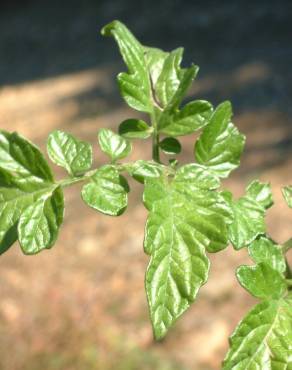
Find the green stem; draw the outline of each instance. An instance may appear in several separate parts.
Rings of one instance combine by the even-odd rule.
[[[289,264],[287,258],[285,259],[286,261],[286,278],[288,279],[292,279],[292,272]]]
[[[152,140],[152,159],[157,162],[160,163],[159,143],[159,134],[157,130],[157,123],[155,113],[153,109],[153,112],[150,114],[152,126],[153,127]]]
[[[81,176],[80,177],[66,178],[57,182],[57,184],[61,186],[61,187],[65,187],[70,186],[74,184],[88,180],[91,176],[92,177],[97,170],[98,169],[94,169],[94,170],[89,171],[84,174]]]
[[[292,287],[292,279],[286,279],[286,282],[289,287]]]
[[[291,238],[285,242],[282,246],[282,250],[284,254],[289,250],[292,248],[292,238]]]

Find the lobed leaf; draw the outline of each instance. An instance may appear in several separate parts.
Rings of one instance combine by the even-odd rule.
[[[181,69],[180,64],[182,60],[183,48],[179,48],[174,50],[168,54],[164,61],[163,67],[160,74],[155,86],[155,90],[156,96],[158,100],[163,108],[167,107],[180,85],[182,77],[185,71]]]
[[[179,84],[176,90],[168,104],[166,110],[164,111],[169,112],[175,110],[178,108],[184,98],[186,94],[186,93],[191,85],[197,74],[199,69],[198,66],[193,65],[192,64],[190,68],[184,69],[181,70],[181,75]]]
[[[225,178],[229,175],[230,172],[239,166],[240,161],[240,157],[244,147],[245,139],[244,135],[240,134],[237,128],[230,122],[232,113],[231,104],[228,102],[224,102],[218,106],[212,115],[208,124],[204,127],[203,131],[195,145],[194,152],[197,162],[206,166],[220,177]]]
[[[225,358],[223,365],[223,370],[257,370],[266,369],[285,370],[289,370],[292,364],[292,360],[291,356],[292,352],[291,346],[292,340],[292,312],[291,308],[292,302],[292,298],[291,295],[278,300],[265,301],[255,306],[240,323],[230,338],[230,349]]]
[[[276,270],[280,273],[284,273],[286,269],[286,264],[284,256],[280,247],[271,240],[265,237],[260,237],[260,238],[252,242],[248,247],[249,256],[250,255],[254,262],[259,263],[263,262],[269,265],[275,270]]]
[[[128,68],[129,73],[120,73],[118,76],[118,81],[121,94],[129,106],[139,111],[146,112],[152,112],[151,93],[151,87],[144,54],[144,48],[128,29],[125,25],[120,22],[115,20],[104,27],[101,32],[103,36],[113,36],[118,44],[122,57]]]
[[[144,46],[144,52],[145,60],[148,72],[150,76],[151,84],[154,91],[156,90],[156,86],[158,79],[162,72],[165,60],[169,54],[168,52],[165,52],[157,48],[153,48]]]
[[[73,135],[57,130],[50,134],[48,140],[47,144],[47,148],[48,154],[51,160],[57,165],[62,167],[66,169],[70,175],[75,176],[83,173],[90,169],[92,164],[92,148],[90,144],[86,142],[76,139]]]
[[[103,152],[110,157],[113,162],[120,159],[127,157],[131,152],[132,148],[131,144],[128,140],[108,129],[100,129],[98,135],[98,139],[100,147]]]
[[[246,191],[247,197],[248,195],[251,199],[252,198],[266,209],[270,208],[273,204],[272,194],[271,187],[269,183],[261,183],[260,181],[256,180],[252,182],[251,182],[247,188]]]
[[[209,102],[201,100],[197,100],[189,103],[184,106],[181,110],[175,109],[169,109],[164,112],[160,118],[158,128],[161,133],[171,136],[181,136],[193,133],[203,127],[207,124],[211,115],[213,109],[211,104]]]
[[[222,195],[228,203],[231,208],[232,208],[233,212],[234,219],[231,225],[229,225],[229,239],[233,245],[237,250],[249,245],[251,243],[259,236],[265,234],[265,209],[262,202],[258,202],[255,198],[248,195],[242,197],[237,200],[233,200],[231,192],[223,192]]]
[[[273,269],[269,264],[264,262],[260,262],[260,263],[254,266],[240,266],[237,270],[236,274],[237,278],[242,286],[254,296],[261,299],[278,299],[282,297],[286,291],[287,286],[284,278],[279,271]]]
[[[149,179],[145,181],[144,201],[145,205],[150,211],[145,230],[144,248],[146,253],[152,256],[146,274],[146,289],[154,334],[156,339],[162,338],[177,319],[190,305],[194,300],[200,287],[204,284],[207,278],[209,267],[209,261],[206,255],[206,250],[213,252],[225,248],[227,244],[227,230],[226,226],[230,213],[222,197],[216,192],[209,189],[210,184],[215,187],[218,183],[211,174],[203,173],[203,169],[199,167],[188,167],[180,169],[171,184],[166,177]],[[197,181],[203,177],[205,181]],[[189,183],[184,180],[189,177]]]
[[[117,216],[123,213],[127,205],[127,199],[128,185],[125,178],[121,177],[117,169],[111,165],[105,165],[96,171],[92,177],[90,183],[83,186],[81,194],[85,203],[91,207],[107,215]]]

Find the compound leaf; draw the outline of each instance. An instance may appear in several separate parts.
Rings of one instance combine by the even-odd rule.
[[[273,269],[270,265],[264,262],[262,262],[254,266],[240,266],[237,270],[236,274],[237,278],[242,286],[254,296],[261,299],[277,299],[282,297],[285,292],[287,287],[285,281],[284,277],[278,271]]]
[[[159,132],[167,135],[174,136],[181,136],[193,133],[207,124],[213,110],[212,106],[209,102],[201,100],[197,100],[189,103],[184,106],[181,110],[176,109],[174,110],[166,110],[162,115],[159,121]]]
[[[210,190],[209,184],[217,185],[217,180],[212,178],[211,174],[203,173],[203,168],[187,167],[181,167],[171,184],[166,177],[147,179],[145,183],[144,200],[145,205],[150,211],[145,230],[144,248],[146,253],[152,256],[146,274],[146,289],[155,339],[161,339],[177,319],[190,305],[194,300],[199,288],[206,282],[209,266],[209,261],[206,256],[206,249],[210,251],[216,251],[226,247],[227,241],[226,221],[228,210],[222,206],[224,200],[217,192]],[[190,179],[189,183],[185,181],[186,177]],[[200,182],[198,178],[206,178]]]
[[[64,210],[64,202],[63,193],[60,187],[56,187],[51,193],[46,193],[35,202],[29,205],[21,215],[19,219],[18,228],[18,236],[21,247],[25,254],[35,254],[46,248],[51,248],[57,239],[58,233],[63,220]]]
[[[120,73],[118,76],[118,81],[120,90],[123,97],[129,106],[139,111],[146,112],[152,112],[151,95],[151,86],[149,78],[144,53],[144,48],[123,23],[116,20],[105,26],[101,31],[104,36],[113,36],[118,44],[122,56],[128,68],[129,73]]]
[[[278,300],[265,301],[255,306],[240,323],[230,338],[230,349],[226,356],[223,365],[223,370],[259,370],[263,369],[290,370],[292,363],[291,354],[292,332],[292,300],[291,295]]]
[[[91,168],[92,162],[92,148],[90,144],[86,142],[77,139],[73,136],[67,133],[57,130],[50,134],[48,140],[47,144],[47,148],[48,154],[51,160],[57,165],[62,167],[66,169],[70,175],[74,176],[85,172]]]
[[[101,150],[111,158],[113,162],[119,159],[125,158],[127,156],[131,153],[132,147],[130,142],[126,139],[121,136],[116,134],[112,131],[108,129],[100,129],[98,135],[98,139]]]
[[[148,138],[151,134],[152,130],[150,129],[152,128],[147,125],[147,123],[142,120],[138,119],[127,119],[120,124],[119,129],[119,135],[120,135],[127,139],[144,139]]]
[[[204,128],[200,136],[195,145],[194,153],[197,162],[208,167],[220,177],[225,178],[229,175],[230,172],[239,166],[240,157],[244,147],[245,139],[244,135],[240,134],[237,128],[230,121],[232,113],[231,104],[228,102],[224,102],[218,106],[212,115],[208,124]]]
[[[128,187],[126,181],[126,179],[120,176],[118,171],[113,165],[105,165],[96,171],[95,174],[91,177],[91,181],[82,188],[82,197],[85,203],[91,207],[107,215],[117,216],[123,213],[127,205],[127,197]]]
[[[249,254],[254,262],[258,263],[263,262],[271,266],[275,270],[276,270],[280,273],[284,273],[286,269],[286,264],[284,256],[280,247],[273,243],[273,241],[265,237],[261,237],[254,241],[248,246],[248,250]]]

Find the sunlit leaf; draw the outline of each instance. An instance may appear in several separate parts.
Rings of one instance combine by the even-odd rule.
[[[239,166],[240,161],[240,157],[244,147],[245,139],[244,135],[240,134],[237,128],[230,122],[232,113],[231,104],[228,102],[224,102],[218,106],[212,115],[208,124],[204,128],[202,133],[196,143],[194,152],[197,162],[208,167],[220,177],[224,178],[228,176],[230,172]]]
[[[51,193],[47,193],[41,197],[34,203],[27,207],[20,217],[18,225],[18,235],[20,244],[22,249],[25,254],[35,254],[46,248],[51,248],[56,241],[60,227],[63,221],[64,209],[63,191],[59,188],[55,188]]]
[[[223,370],[262,370],[266,369],[277,370],[290,370],[292,363],[291,354],[292,332],[292,299],[290,295],[283,299],[266,301],[255,306],[240,323],[230,338],[230,349],[223,363]]]
[[[145,252],[152,256],[146,274],[146,288],[154,334],[157,339],[162,338],[176,320],[193,302],[200,287],[206,281],[209,267],[209,262],[206,256],[206,250],[214,252],[227,247],[227,230],[226,226],[230,213],[223,199],[217,192],[210,190],[210,183],[214,187],[218,185],[217,180],[198,166],[194,167],[181,168],[171,183],[165,178],[147,179],[145,183],[144,202],[150,213],[146,225],[144,245]],[[197,181],[202,178],[205,181]]]
[[[284,294],[287,287],[284,278],[279,271],[275,270],[267,263],[262,262],[254,266],[240,266],[237,270],[236,275],[240,283],[249,293],[258,298],[265,299],[276,299],[281,298]]]
[[[151,86],[144,53],[144,48],[123,23],[116,20],[105,26],[101,31],[104,36],[113,36],[118,44],[122,56],[128,68],[129,73],[121,73],[117,76],[121,94],[129,106],[139,111],[146,112],[152,112],[151,97]]]
[[[92,148],[90,144],[86,142],[77,139],[73,136],[67,133],[58,130],[53,132],[49,136],[47,144],[47,149],[50,159],[56,164],[60,166],[65,168],[69,174],[73,175],[77,175],[85,172],[91,168],[92,162]]]
[[[128,186],[125,179],[120,176],[119,173],[115,167],[111,165],[105,165],[96,171],[90,182],[83,187],[82,192],[82,197],[85,203],[96,210],[108,215],[117,216],[123,213],[127,205],[127,198]]]
[[[285,259],[280,246],[274,243],[269,239],[265,237],[261,237],[253,242],[248,246],[248,251],[250,255],[254,262],[258,263],[263,262],[270,265],[274,269],[280,272],[280,273],[284,273],[286,269],[286,264]]]
[[[127,157],[130,153],[132,149],[131,144],[128,140],[108,129],[101,129],[100,131],[99,129],[98,139],[101,150],[106,154],[114,161]]]

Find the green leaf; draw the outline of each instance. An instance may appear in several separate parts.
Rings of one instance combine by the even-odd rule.
[[[219,177],[226,178],[230,172],[239,166],[241,154],[244,148],[245,138],[230,121],[232,113],[231,104],[228,102],[224,102],[217,107],[210,119],[210,121],[203,131],[196,143],[195,146],[194,152],[197,162],[208,167],[214,171]]]
[[[144,201],[145,205],[150,211],[145,230],[144,248],[146,253],[152,256],[146,274],[146,289],[151,317],[155,338],[159,339],[166,335],[167,331],[178,318],[190,305],[194,300],[200,287],[205,283],[208,274],[209,264],[206,254],[206,250],[213,252],[225,248],[227,244],[226,218],[230,215],[222,197],[217,192],[210,190],[209,185],[216,186],[218,181],[209,174],[204,172],[202,168],[192,166],[181,168],[171,183],[164,177],[149,179],[145,181]],[[204,179],[202,182],[197,179]],[[184,181],[189,178],[189,182]]]
[[[144,53],[144,48],[133,35],[124,24],[116,20],[110,23],[103,28],[101,32],[103,36],[113,36],[118,44],[122,56],[128,68],[129,73],[120,73],[118,76],[118,81],[120,90],[123,97],[129,106],[139,111],[146,112],[152,112],[151,95],[151,85],[149,79]]]
[[[13,173],[14,177],[17,177],[22,184],[35,182],[33,183],[52,182],[53,180],[53,175],[43,155],[37,147],[26,139],[16,133],[9,133],[5,131],[0,131],[0,169]]]
[[[142,120],[136,119],[127,119],[120,124],[119,129],[119,135],[120,135],[127,139],[144,139],[148,138],[151,134],[152,130],[147,124],[147,123]]]
[[[246,190],[246,194],[260,204],[266,209],[270,208],[273,204],[272,194],[271,187],[269,183],[261,183],[260,181],[256,180],[252,182],[251,182],[247,188]]]
[[[280,247],[275,244],[269,239],[265,237],[260,237],[259,239],[252,242],[248,247],[249,256],[250,255],[254,262],[259,263],[263,262],[271,266],[275,270],[276,270],[280,273],[284,273],[286,269],[286,264],[284,256]]]
[[[145,179],[152,178],[156,178],[161,176],[166,168],[166,167],[156,162],[152,161],[139,160],[137,161],[132,163],[128,165],[127,165],[126,169],[131,176],[136,180],[142,183],[144,183]]]
[[[60,227],[63,221],[64,209],[64,200],[63,193],[60,187],[56,187],[51,193],[46,193],[35,202],[28,206],[19,218],[18,229],[18,236],[21,247],[25,254],[35,254],[46,248],[51,248],[56,241]]]
[[[67,133],[58,130],[51,133],[48,138],[47,147],[48,154],[51,160],[57,165],[62,167],[66,169],[70,175],[74,176],[85,172],[91,168],[92,162],[92,148],[90,144],[86,142],[78,140],[73,136]]]
[[[100,129],[98,135],[98,139],[101,150],[106,154],[114,161],[127,157],[131,152],[132,148],[131,143],[126,139],[116,134],[112,131],[108,129]]]
[[[145,47],[144,45],[145,58],[147,69],[150,75],[151,83],[155,91],[158,79],[162,71],[164,64],[165,60],[169,54],[169,53],[163,51],[157,48]]]
[[[180,142],[176,139],[171,137],[166,137],[168,138],[164,138],[159,144],[160,149],[161,148],[164,153],[171,155],[179,154],[181,151],[181,146]]]
[[[291,295],[284,299],[267,301],[261,303],[255,306],[240,323],[230,338],[230,349],[226,356],[223,365],[223,370],[260,370],[264,369],[287,370],[291,369],[292,362],[291,355],[292,331],[292,309],[291,311],[292,302]]]
[[[54,190],[56,186],[50,169],[45,159],[38,148],[22,137],[15,133],[10,133],[2,131],[0,133],[0,253],[4,253],[17,239],[17,227],[19,219],[24,211],[41,197],[48,193],[51,194]]]
[[[242,197],[237,200],[232,200],[232,194],[228,192],[223,192],[222,195],[228,203],[233,211],[234,219],[231,225],[229,225],[229,239],[233,245],[236,250],[237,250],[249,245],[251,243],[259,236],[265,234],[266,227],[264,218],[265,216],[265,210],[260,203],[259,203],[253,198],[246,195]]]
[[[166,57],[160,74],[156,84],[155,92],[158,99],[162,107],[166,107],[172,99],[180,84],[184,71],[180,68],[180,64],[182,60],[183,48],[179,48],[174,50]]]
[[[191,84],[195,78],[197,74],[199,69],[198,66],[193,65],[192,64],[190,68],[184,69],[181,70],[180,82],[175,92],[172,97],[167,106],[166,113],[174,110],[178,108]]]
[[[286,202],[289,207],[292,208],[292,186],[287,186],[282,189],[282,191],[283,195]]]
[[[201,100],[197,100],[189,103],[184,106],[181,110],[173,109],[175,110],[168,110],[162,114],[161,118],[159,121],[159,132],[167,135],[174,136],[181,136],[193,133],[203,127],[207,124],[212,112],[212,106],[209,102]]]
[[[85,203],[91,207],[107,215],[113,216],[117,216],[123,213],[127,205],[127,199],[128,185],[123,177],[120,176],[118,170],[113,165],[105,165],[96,171],[90,182],[82,187],[82,197]]]
[[[237,270],[236,275],[241,285],[254,296],[261,299],[277,299],[282,297],[286,291],[287,288],[284,277],[276,270],[274,270],[268,263],[262,262],[254,266],[240,266]]]

